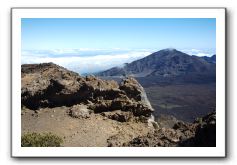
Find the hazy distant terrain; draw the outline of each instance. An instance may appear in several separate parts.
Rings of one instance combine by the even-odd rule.
[[[216,87],[214,83],[208,84],[188,84],[172,85],[162,86],[158,85],[145,88],[148,97],[155,111],[154,115],[157,117],[160,117],[160,114],[172,115],[173,116],[180,120],[191,122],[195,119],[206,114],[215,110],[216,100],[215,93],[216,95]]]

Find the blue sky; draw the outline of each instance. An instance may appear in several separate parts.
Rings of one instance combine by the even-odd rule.
[[[123,18],[117,19],[103,18],[99,19],[89,18],[63,18],[26,18],[22,20],[22,47],[24,50],[29,49],[55,49],[88,48],[101,48],[105,49],[114,48],[122,48],[137,49],[144,48],[161,49],[171,47],[179,49],[189,48],[202,49],[215,49],[215,41],[216,39],[215,34],[216,32],[215,19],[203,19],[205,18],[197,19],[184,19],[186,18],[172,19],[164,18],[159,19]]]
[[[158,50],[168,48],[174,48],[189,54],[201,56],[205,55],[208,56],[215,54],[216,45],[216,19],[206,18],[180,18],[176,19],[170,18],[123,18],[77,18],[22,18],[22,63],[32,63],[53,62],[62,66],[80,73],[89,73],[104,70],[116,66],[121,66],[126,63],[142,58]]]

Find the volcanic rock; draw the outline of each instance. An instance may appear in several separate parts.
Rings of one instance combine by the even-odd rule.
[[[109,112],[103,112],[102,115],[110,119],[115,120],[121,122],[128,122],[132,117],[132,113],[130,112],[126,112],[119,110],[115,111]]]
[[[103,80],[93,76],[89,76],[83,77],[78,74],[52,63],[45,63],[43,64],[28,64],[22,65],[22,79],[21,77],[22,84],[21,91],[22,105],[30,109],[35,110],[42,108],[49,107],[49,108],[65,106],[69,107],[73,106],[70,111],[70,115],[74,117],[84,117],[88,115],[86,109],[92,110],[94,113],[111,112],[117,110],[129,112],[135,116],[141,116],[150,117],[153,110],[142,86],[132,77],[126,77],[119,85],[116,81],[110,80]],[[121,119],[121,115],[112,113],[109,118],[121,120],[127,120],[127,118]],[[126,113],[122,113],[123,117]]]
[[[196,146],[215,147],[216,145],[216,114],[217,113],[213,112],[202,118],[202,122],[198,125],[196,132],[196,134],[194,140],[194,145]]]
[[[164,128],[157,129],[153,132],[149,132],[146,136],[140,136],[135,138],[131,141],[127,143],[123,143],[121,146],[128,147],[126,146],[133,147],[159,147],[157,146],[164,147],[173,147],[177,146],[190,147],[190,146],[195,147],[215,147],[216,145],[216,119],[215,112],[213,112],[202,118],[201,119],[202,122],[187,123],[181,122],[176,123],[173,128]]]

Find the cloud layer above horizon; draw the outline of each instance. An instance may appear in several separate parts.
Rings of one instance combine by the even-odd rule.
[[[134,50],[130,49],[121,49],[117,48],[111,49],[94,49],[83,48],[79,49],[64,49],[42,50],[22,50],[21,63],[24,64],[32,64],[39,63],[52,62],[73,71],[77,72],[81,74],[88,73],[94,73],[112,68],[113,67],[122,67],[125,63],[129,63],[136,60],[140,59],[149,55],[158,50],[146,49],[138,49]],[[195,49],[183,49],[181,51],[190,55],[205,56],[211,56],[216,53],[213,51],[203,51]]]
[[[192,55],[199,56],[199,57],[203,56],[207,56],[210,57],[214,55],[215,53],[216,55],[215,50],[209,49],[211,50],[205,50],[191,49],[182,49],[181,51],[187,54]]]
[[[58,49],[52,50],[26,50],[22,51],[21,63],[24,64],[39,63],[52,62],[64,67],[81,74],[88,73],[94,73],[108,69],[116,66],[121,67],[126,63],[129,63],[133,61],[144,57],[152,53],[150,50],[141,49],[139,50],[121,50],[117,48],[112,50],[98,49],[68,49],[62,50]]]

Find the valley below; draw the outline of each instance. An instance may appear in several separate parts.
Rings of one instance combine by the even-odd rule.
[[[215,111],[216,101],[216,88],[215,83],[210,83],[206,84],[180,84],[160,85],[156,85],[144,88],[147,94],[149,100],[152,106],[155,110],[154,115],[158,119],[163,115],[169,115],[173,116],[179,120],[187,122],[191,122],[195,120],[195,119],[213,111]]]

